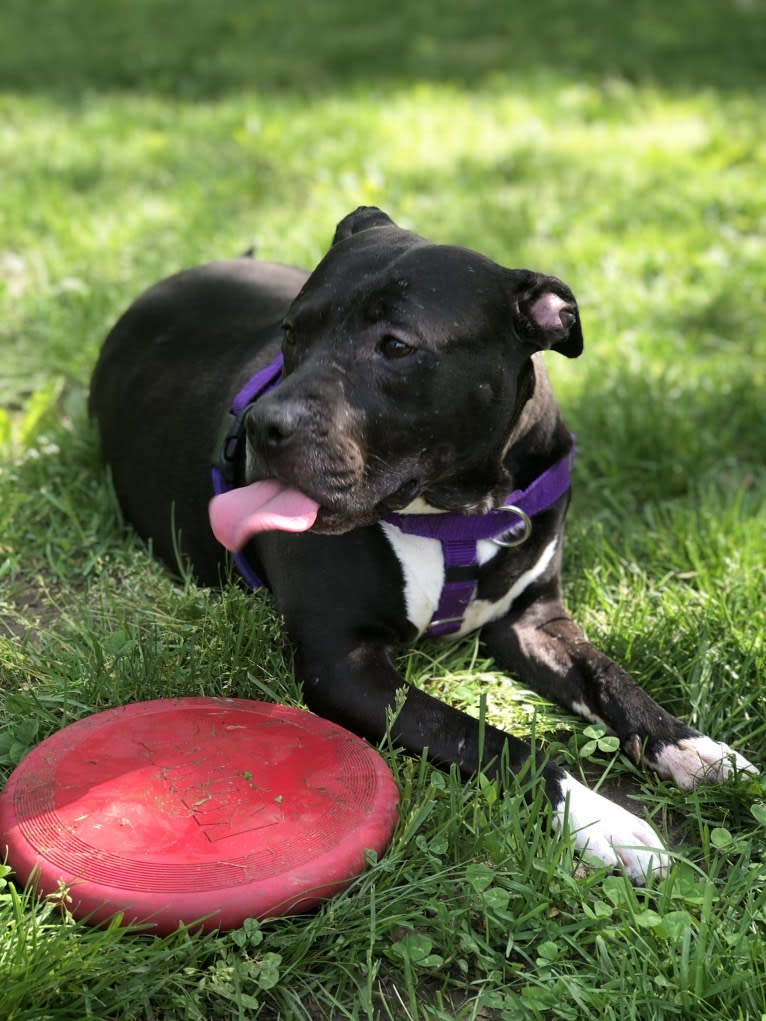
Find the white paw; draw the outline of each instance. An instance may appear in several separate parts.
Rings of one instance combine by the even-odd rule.
[[[662,777],[672,779],[682,790],[690,790],[702,782],[717,783],[724,781],[736,773],[757,774],[758,770],[748,760],[725,744],[704,736],[681,739],[675,744],[667,744],[650,764]]]
[[[588,788],[567,774],[561,785],[564,800],[556,810],[554,824],[557,830],[564,828],[573,836],[576,848],[586,860],[600,866],[623,867],[633,882],[644,885],[650,873],[658,877],[666,875],[669,867],[669,858],[660,838],[648,823]]]

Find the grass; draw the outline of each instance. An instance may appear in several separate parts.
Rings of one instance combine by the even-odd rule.
[[[359,6],[346,0],[294,4],[147,0],[98,5],[91,0],[5,0],[0,13],[0,711],[0,784],[27,749],[64,724],[111,705],[172,694],[224,694],[301,703],[276,618],[266,598],[205,590],[166,575],[120,519],[84,409],[89,372],[109,324],[144,286],[184,265],[238,253],[254,241],[263,256],[311,266],[329,242],[335,222],[358,203],[379,203],[399,221],[437,239],[472,245],[505,263],[552,270],[571,284],[583,307],[587,350],[579,362],[548,361],[557,393],[580,446],[566,560],[568,604],[598,645],[625,664],[660,703],[765,764],[766,388],[765,10],[759,0],[623,4],[545,0],[529,9],[486,1]],[[560,760],[624,802],[641,805],[673,842],[677,857],[669,879],[641,892],[617,876],[581,872],[566,845],[551,838],[543,805],[525,806],[518,784],[501,793],[481,778],[467,785],[384,748],[401,790],[401,818],[391,848],[350,890],[312,915],[252,925],[224,936],[182,932],[160,939],[114,927],[98,931],[70,919],[63,896],[39,903],[0,864],[0,1016],[13,1021],[360,1018],[400,1019],[633,1018],[762,1019],[766,1011],[766,792],[760,780],[683,794],[626,762],[567,715],[499,675],[470,639],[456,646],[427,643],[401,658],[405,676],[461,703],[520,733],[530,731]]]

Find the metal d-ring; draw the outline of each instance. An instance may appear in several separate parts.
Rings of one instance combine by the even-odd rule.
[[[517,515],[523,525],[523,532],[520,537],[512,541],[503,537],[494,538],[490,541],[503,548],[512,548],[522,544],[528,539],[532,531],[532,523],[530,517],[520,508],[514,505],[506,505],[496,509],[513,513]],[[510,534],[511,530],[504,535]]]

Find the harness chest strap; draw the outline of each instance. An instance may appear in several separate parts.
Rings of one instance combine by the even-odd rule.
[[[477,542],[489,540],[500,546],[511,547],[522,544],[531,534],[531,519],[554,505],[570,489],[570,471],[574,451],[568,453],[534,480],[525,490],[516,490],[509,494],[502,506],[483,514],[470,515],[450,514],[391,514],[382,519],[408,534],[437,539],[441,544],[445,573],[439,603],[426,633],[431,636],[441,636],[459,631],[467,607],[475,597],[479,563]]]
[[[531,533],[531,519],[554,505],[569,489],[574,449],[541,474],[524,490],[512,491],[502,506],[484,514],[468,515],[448,513],[414,514],[393,513],[381,519],[407,534],[437,540],[441,543],[445,572],[440,600],[426,633],[432,636],[443,636],[459,630],[467,607],[475,596],[478,571],[478,541],[490,540],[501,546],[521,545]],[[271,363],[248,381],[236,395],[224,428],[212,474],[213,489],[216,496],[236,487],[238,459],[243,438],[245,415],[252,404],[262,395],[277,386],[281,378],[283,361],[280,353]],[[234,554],[234,562],[243,579],[254,589],[265,586],[243,551]]]
[[[245,416],[250,407],[258,398],[276,387],[281,380],[283,365],[283,357],[281,352],[267,366],[246,382],[233,399],[230,411],[223,425],[212,469],[212,483],[214,495],[220,495],[236,487],[238,474],[237,470],[241,444],[243,439]],[[243,550],[232,554],[234,563],[241,577],[253,589],[266,587]]]

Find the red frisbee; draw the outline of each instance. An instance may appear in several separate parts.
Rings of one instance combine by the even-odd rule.
[[[56,892],[61,882],[69,888],[73,916],[98,923],[122,911],[124,923],[147,922],[159,933],[171,932],[180,923],[198,922],[207,930],[239,927],[246,917],[270,917],[307,910],[348,886],[364,869],[366,848],[381,854],[392,836],[399,796],[391,772],[377,752],[358,737],[311,713],[255,701],[198,697],[132,704],[90,716],[60,730],[32,750],[14,771],[0,797],[0,856],[7,845],[8,861],[22,882],[34,876],[42,893]]]

